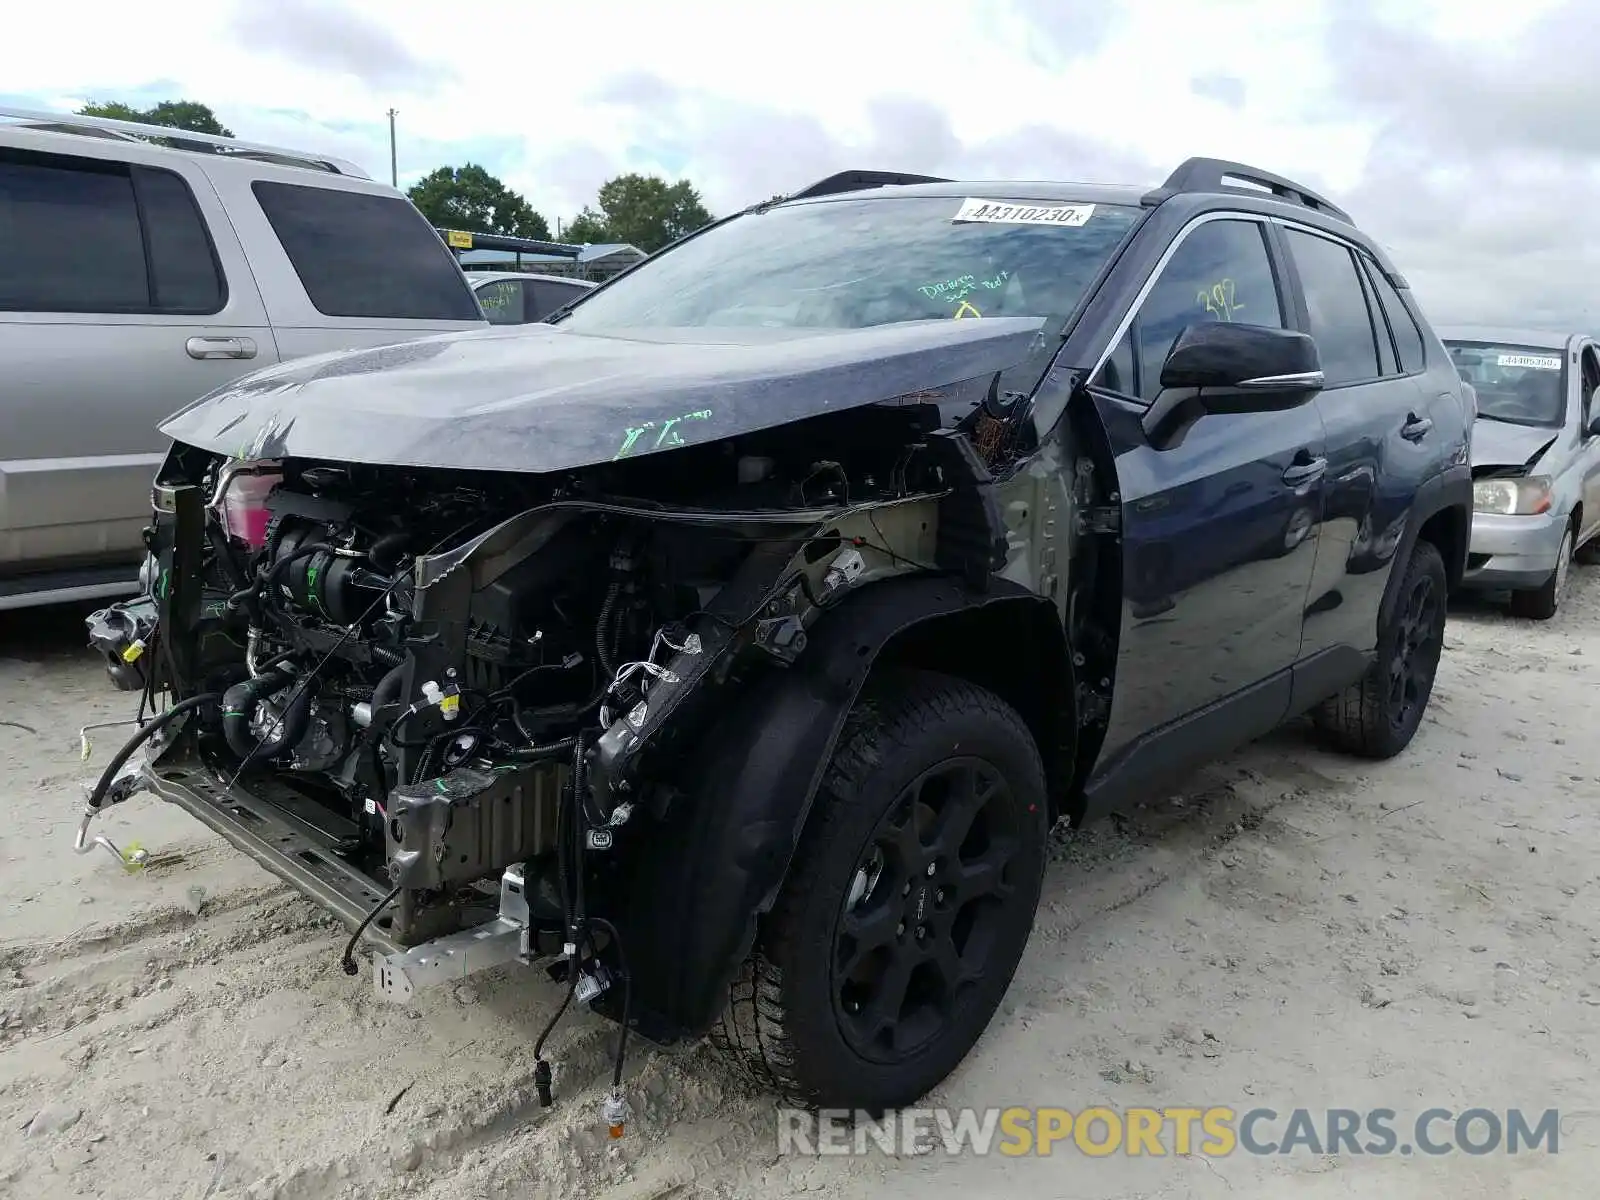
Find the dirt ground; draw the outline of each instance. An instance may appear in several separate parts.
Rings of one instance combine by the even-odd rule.
[[[1593,1194],[1599,1159],[1600,867],[1600,727],[1600,569],[1586,569],[1553,623],[1518,623],[1483,605],[1454,611],[1429,718],[1407,755],[1378,767],[1333,757],[1291,728],[1192,776],[1179,791],[1058,848],[1031,944],[1001,1013],[978,1047],[930,1105],[1387,1107],[1412,1116],[1430,1107],[1563,1110],[1561,1152],[1477,1157],[1084,1157],[1069,1147],[1049,1157],[779,1157],[773,1102],[732,1083],[701,1048],[633,1055],[628,1084],[636,1119],[621,1143],[605,1140],[596,1109],[607,1081],[611,1027],[587,1014],[567,1020],[554,1038],[558,1105],[540,1110],[533,1094],[533,1038],[558,996],[553,984],[508,970],[427,997],[412,1011],[383,1004],[337,967],[342,938],[332,924],[179,812],[141,795],[100,823],[119,846],[138,841],[155,856],[146,871],[128,874],[103,851],[77,858],[69,848],[82,790],[126,732],[101,731],[90,764],[79,762],[77,726],[131,714],[81,647],[80,611],[0,616],[0,1195],[39,1200],[65,1196],[211,1198],[731,1197],[804,1193],[821,1197],[1212,1198],[1529,1200]]]

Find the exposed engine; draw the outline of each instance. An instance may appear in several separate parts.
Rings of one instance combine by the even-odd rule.
[[[179,446],[157,485],[149,596],[96,613],[90,631],[119,687],[221,698],[199,721],[199,752],[217,783],[241,783],[287,823],[309,866],[337,859],[398,899],[384,936],[409,946],[474,923],[504,867],[526,864],[530,906],[557,934],[569,921],[581,872],[561,815],[574,806],[592,844],[604,846],[638,806],[670,803],[673,759],[714,716],[702,693],[793,660],[805,647],[807,621],[858,581],[934,564],[957,570],[963,553],[993,559],[992,515],[932,501],[945,478],[982,470],[964,441],[939,441],[936,410],[887,411],[877,440],[857,412],[849,454],[723,443],[597,469],[562,480],[287,460],[222,460]]]

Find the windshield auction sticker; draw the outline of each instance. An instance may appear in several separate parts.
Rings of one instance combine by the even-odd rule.
[[[1550,371],[1560,371],[1562,364],[1561,357],[1553,357],[1513,354],[1500,354],[1497,359],[1497,365],[1501,367],[1525,368]]]
[[[967,198],[952,219],[954,223],[975,222],[1048,225],[1070,227],[1084,226],[1093,214],[1094,204],[1042,206],[971,198]]]

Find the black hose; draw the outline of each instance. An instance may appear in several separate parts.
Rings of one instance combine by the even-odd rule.
[[[235,684],[224,692],[222,722],[224,736],[228,744],[241,759],[241,769],[253,761],[272,758],[300,741],[309,728],[312,692],[303,687],[293,696],[278,720],[276,734],[255,739],[251,735],[250,722],[257,706],[262,700],[283,690],[296,681],[296,676],[290,671],[272,670]]]
[[[405,664],[403,660],[391,668],[381,679],[374,690],[370,703],[372,716],[375,722],[380,710],[390,704],[398,701],[403,683]]]
[[[244,574],[222,528],[208,519],[206,523],[206,532],[216,558],[228,579],[231,586],[235,588],[244,588],[247,582]]]
[[[102,806],[105,796],[119,772],[139,746],[179,715],[218,701],[222,698],[218,692],[200,694],[178,702],[163,713],[154,717],[140,728],[124,745],[110,761],[88,797],[87,804],[89,809],[96,811]]]
[[[396,885],[363,919],[355,929],[346,945],[341,961],[342,969],[346,975],[355,976],[359,970],[354,958],[354,953],[362,934],[371,923],[401,892],[403,885]]]
[[[228,609],[237,609],[255,597],[269,591],[286,567],[299,559],[318,553],[338,554],[338,548],[332,545],[318,542],[299,546],[274,560],[269,568],[254,582],[230,596],[227,602]]]
[[[402,552],[410,537],[409,533],[402,531],[396,531],[379,537],[368,550],[368,559],[376,569],[387,572],[393,570],[398,564]]]
[[[597,927],[608,934],[615,949],[619,969],[622,975],[623,1005],[621,1020],[621,1029],[614,1062],[613,1087],[620,1088],[624,1069],[627,1039],[632,1016],[632,978],[620,935],[614,924],[603,918],[587,918],[587,923]]]

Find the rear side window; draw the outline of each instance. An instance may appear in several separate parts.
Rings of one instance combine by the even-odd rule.
[[[521,280],[499,280],[479,285],[476,289],[476,295],[485,317],[492,324],[519,324],[524,322],[524,290]]]
[[[1312,336],[1317,342],[1327,388],[1380,377],[1374,325],[1350,248],[1332,240],[1291,229],[1285,231],[1302,283]]]
[[[1369,260],[1366,264],[1368,277],[1371,281],[1384,314],[1387,318],[1399,358],[1399,369],[1404,373],[1415,373],[1424,367],[1424,345],[1421,333],[1398,291],[1381,269]]]
[[[256,180],[253,190],[316,310],[329,317],[473,321],[482,320],[478,306],[445,245],[415,208],[404,198]]]
[[[1393,377],[1401,374],[1388,321],[1376,297],[1370,271],[1358,268],[1358,273],[1366,299],[1375,335],[1379,360],[1380,372],[1383,377]],[[1358,254],[1357,263],[1365,261]]]
[[[93,159],[0,149],[0,310],[75,313],[138,314],[206,314],[218,312],[225,304],[226,290],[206,228],[186,183],[173,172]]]
[[[542,280],[530,281],[526,284],[533,296],[533,302],[529,307],[529,320],[542,320],[557,309],[578,297],[585,289],[574,285]]]
[[[135,188],[140,204],[149,252],[152,289],[158,311],[180,313],[215,313],[225,304],[225,290],[206,227],[185,181],[166,171],[139,169],[134,170]]]

